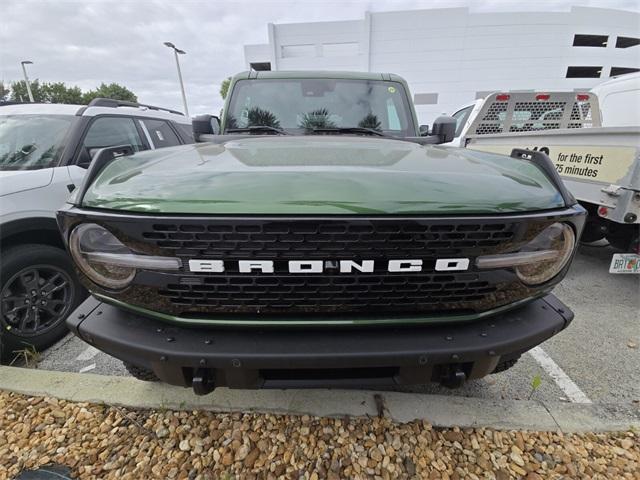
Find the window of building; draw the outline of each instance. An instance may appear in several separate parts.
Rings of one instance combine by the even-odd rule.
[[[640,44],[640,38],[630,37],[623,37],[619,36],[616,40],[616,48],[627,48],[635,46],[639,44]]]
[[[640,68],[622,67],[611,67],[610,75],[611,77],[640,71]]]
[[[602,66],[569,66],[567,69],[566,78],[600,78],[602,70]]]
[[[433,105],[438,103],[438,93],[418,93],[414,95],[414,105]]]
[[[608,36],[604,35],[595,35],[578,34],[574,35],[573,46],[584,47],[606,47],[608,40]]]
[[[271,63],[269,62],[252,62],[254,63],[250,63],[250,68],[255,71],[270,71],[271,69]]]

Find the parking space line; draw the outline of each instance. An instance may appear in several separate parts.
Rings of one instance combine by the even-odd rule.
[[[592,402],[586,395],[571,379],[554,361],[542,348],[538,346],[529,351],[530,354],[549,376],[555,381],[558,386],[567,396],[570,401],[576,403],[583,403],[590,404]]]
[[[94,363],[93,363],[89,365],[80,369],[79,372],[80,373],[84,373],[88,371],[92,370],[96,368],[96,364]]]
[[[91,359],[97,355],[97,354],[101,351],[96,348],[92,346],[89,346],[76,357],[76,361],[87,361]]]

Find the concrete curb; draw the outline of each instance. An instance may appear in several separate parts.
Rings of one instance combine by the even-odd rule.
[[[77,402],[99,403],[137,408],[162,408],[178,410],[207,410],[221,412],[250,412],[324,416],[376,416],[377,409],[373,391],[351,390],[230,390],[223,387],[204,397],[195,396],[191,390],[158,383],[143,382],[130,377],[122,377],[27,369],[12,367],[0,367],[0,390],[36,396],[50,396]],[[407,422],[417,419],[425,419],[437,427],[485,427],[502,430],[523,430],[575,432],[623,431],[640,427],[640,407],[632,404],[585,404],[512,400],[499,401],[475,398],[390,392],[379,392],[384,400],[387,416],[398,422]]]

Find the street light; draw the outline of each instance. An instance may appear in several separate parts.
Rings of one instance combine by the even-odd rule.
[[[30,64],[34,64],[32,63],[34,62],[26,60],[28,61],[21,61],[22,68],[25,80],[27,90],[29,98],[31,103],[34,103],[34,98],[31,89],[25,65]]]
[[[176,64],[178,75],[181,91],[184,107],[185,114],[188,118],[189,116],[183,80],[182,77],[181,72],[178,55],[183,55],[187,53],[182,50],[177,48],[173,43],[169,42],[164,42],[164,45],[172,49],[173,49],[175,57]]]

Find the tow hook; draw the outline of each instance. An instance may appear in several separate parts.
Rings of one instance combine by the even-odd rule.
[[[466,380],[466,376],[465,372],[459,369],[454,369],[456,370],[451,371],[448,375],[441,380],[441,384],[446,387],[452,389],[458,388],[462,386]]]
[[[192,381],[192,387],[195,394],[201,396],[211,393],[215,388],[215,384],[212,371],[202,368],[198,368],[195,372]]]

